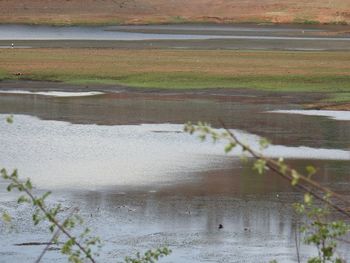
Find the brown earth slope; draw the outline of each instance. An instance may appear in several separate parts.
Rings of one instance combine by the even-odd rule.
[[[99,24],[130,23],[134,24],[143,23],[159,23],[170,22],[174,23],[189,22],[216,22],[220,23],[231,22],[264,22],[287,23],[350,23],[350,0],[286,0],[282,1],[278,0],[25,0],[0,0],[0,23],[32,23],[55,24]]]

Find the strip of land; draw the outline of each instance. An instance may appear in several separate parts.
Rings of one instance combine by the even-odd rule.
[[[326,93],[332,95],[328,101],[347,103],[350,99],[350,53],[338,52],[308,52],[264,51],[194,50],[129,50],[107,49],[2,49],[0,53],[0,80],[13,80],[18,81],[25,80],[52,81],[84,85],[96,84],[119,85],[130,87],[184,90],[210,88],[226,88],[251,89],[284,92],[309,92]]]
[[[61,25],[84,24],[96,25],[101,24],[116,24],[175,23],[198,22],[233,23],[241,22],[260,23],[294,23],[315,24],[320,23],[345,24],[350,22],[350,2],[345,0],[317,0],[313,1],[301,0],[247,0],[243,1],[235,0],[178,0],[174,1],[164,0],[57,0],[53,1],[39,0],[1,0],[0,5],[0,23],[50,24]]]

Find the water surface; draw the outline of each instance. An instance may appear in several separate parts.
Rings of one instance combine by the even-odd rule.
[[[100,27],[76,26],[64,27],[56,26],[16,25],[0,25],[0,40],[93,40],[102,40],[106,41],[111,40],[135,41],[146,40],[189,40],[228,39],[263,40],[282,40],[341,41],[350,41],[350,37],[336,36],[331,37],[323,36],[304,35],[305,33],[317,32],[317,29],[306,29],[298,28],[294,29],[288,28],[280,29],[282,28],[230,27],[221,27],[220,31],[218,26],[214,27],[203,27],[197,26],[198,28],[191,26],[183,26],[178,28],[171,26],[164,26],[142,27],[138,26],[130,27]],[[288,35],[288,33],[295,33],[298,35]]]
[[[268,155],[289,157],[286,162],[301,170],[311,163],[318,167],[317,179],[325,185],[345,194],[349,194],[349,162],[350,122],[332,119],[322,116],[311,116],[272,113],[268,111],[294,109],[298,108],[293,94],[270,96],[252,92],[232,94],[222,97],[219,92],[210,96],[196,94],[119,92],[82,97],[55,97],[38,94],[0,94],[0,135],[0,155],[1,165],[18,168],[21,176],[30,176],[39,191],[54,190],[54,195],[50,202],[62,202],[65,208],[77,207],[93,230],[105,240],[103,262],[112,262],[132,253],[163,245],[169,245],[175,253],[161,262],[268,262],[273,259],[283,262],[296,262],[294,239],[299,220],[291,208],[292,203],[301,199],[302,195],[291,188],[287,182],[269,172],[262,177],[251,170],[252,163],[241,163],[235,151],[231,156],[223,154],[223,144],[201,143],[195,137],[182,133],[182,122],[202,120],[209,122],[219,129],[219,117],[244,140],[256,147],[260,136],[266,136],[274,142]],[[30,209],[16,205],[15,195],[6,193],[4,182],[0,182],[0,210],[6,209],[15,216],[12,231],[1,225],[0,259],[13,262],[33,261],[40,251],[40,247],[16,247],[16,243],[39,241],[45,242],[49,238],[44,226],[34,227],[30,221]],[[51,251],[46,256],[47,261],[64,262],[63,258],[55,251]],[[310,247],[302,246],[301,252],[304,259],[315,251]],[[14,124],[8,125],[4,121],[7,114],[14,114]],[[342,255],[350,257],[348,250],[341,250]],[[224,224],[224,229],[218,230],[218,224]]]

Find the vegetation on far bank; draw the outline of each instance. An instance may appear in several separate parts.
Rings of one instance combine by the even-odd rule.
[[[250,88],[262,90],[279,91],[314,92],[328,92],[336,94],[333,101],[350,101],[350,53],[338,52],[308,52],[286,51],[241,51],[219,50],[129,50],[103,49],[2,49],[0,53],[0,80],[33,80],[60,81],[77,84],[118,84],[132,87],[174,89],[221,88]]]

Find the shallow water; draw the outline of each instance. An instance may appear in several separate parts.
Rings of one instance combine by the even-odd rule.
[[[293,95],[271,97],[252,93],[231,95],[226,97],[191,95],[119,92],[85,97],[54,97],[35,94],[0,94],[0,146],[1,166],[18,167],[21,176],[30,176],[39,191],[50,189],[55,191],[51,202],[63,202],[65,207],[78,207],[87,222],[105,241],[103,262],[112,262],[137,251],[168,244],[175,253],[161,262],[269,262],[272,258],[282,262],[295,262],[294,234],[298,221],[291,208],[291,203],[300,199],[301,195],[291,189],[287,182],[270,174],[263,176],[252,173],[251,163],[242,164],[235,152],[231,157],[223,154],[223,144],[200,143],[195,137],[182,133],[182,122],[201,120],[210,122],[219,127],[218,118],[222,118],[242,138],[255,147],[260,136],[265,136],[272,140],[273,144],[266,154],[273,156],[287,156],[290,164],[300,169],[311,163],[318,167],[317,179],[336,190],[349,194],[350,140],[350,122],[331,119],[323,116],[311,116],[269,113],[275,110],[295,109]],[[15,205],[14,195],[6,193],[1,186],[0,195],[0,209],[6,209],[15,216],[12,231],[0,225],[1,240],[0,245],[0,261],[20,262],[33,260],[40,251],[39,247],[18,247],[13,244],[34,241],[45,241],[49,238],[43,227],[33,227],[30,221],[30,209]],[[62,258],[56,251],[50,251],[45,258],[50,262]],[[14,114],[14,123],[10,126],[3,121],[8,114]],[[303,258],[314,252],[310,247],[302,246]],[[222,231],[217,228],[219,224],[225,225]],[[343,255],[350,257],[346,250],[342,250]]]
[[[195,179],[188,174],[199,173],[227,166],[227,160],[231,155],[233,159],[238,159],[242,153],[238,148],[226,157],[223,152],[225,143],[202,143],[194,136],[190,136],[182,131],[184,125],[168,124],[151,124],[107,126],[69,124],[55,121],[42,121],[29,116],[15,115],[15,123],[11,125],[1,125],[0,130],[2,137],[0,143],[4,149],[1,153],[2,157],[2,165],[10,169],[18,168],[21,172],[31,178],[36,186],[42,189],[85,189],[92,190],[125,186],[132,187],[170,185],[179,181]],[[335,149],[325,149],[306,147],[295,147],[276,145],[271,145],[268,149],[261,151],[265,156],[277,158],[299,159],[334,160],[350,161],[350,151]],[[259,137],[254,135],[234,130],[239,139],[245,142],[259,152]],[[6,115],[0,115],[0,118],[5,119]],[[42,176],[47,173],[51,176]]]
[[[332,37],[322,36],[302,35],[306,33],[321,31],[323,30],[298,28],[293,29],[289,28],[282,28],[230,27],[217,27],[198,27],[203,29],[193,33],[194,29],[193,26],[184,26],[175,28],[171,26],[157,26],[143,27],[138,26],[120,27],[95,27],[81,26],[61,27],[57,26],[53,27],[47,26],[23,25],[0,25],[0,40],[95,40],[121,40],[125,41],[130,40],[134,41],[147,40],[194,40],[223,39],[266,40],[282,40],[337,41],[350,41],[350,37]],[[288,33],[296,33],[298,34],[289,36]]]
[[[83,92],[71,92],[55,91],[37,92],[21,90],[0,90],[0,93],[5,94],[15,94],[34,95],[50,96],[57,97],[76,97],[93,96],[105,94],[102,92],[91,91]]]
[[[207,25],[187,24],[185,25],[110,26],[91,27],[87,26],[58,27],[27,25],[0,25],[0,48],[4,49],[12,48],[13,43],[15,48],[104,48],[149,49],[189,49],[212,50],[220,49],[233,50],[285,50],[308,51],[333,50],[349,50],[349,26],[329,25],[256,25],[252,24],[238,25]]]
[[[11,25],[0,25],[0,40],[73,40],[134,40],[132,41],[140,40],[148,40],[153,39],[162,40],[170,39],[175,40],[198,39],[230,38],[231,37],[216,35],[210,35],[202,34],[204,35],[182,34],[167,34],[145,33],[135,33],[109,30],[109,27],[61,27],[39,26]]]

